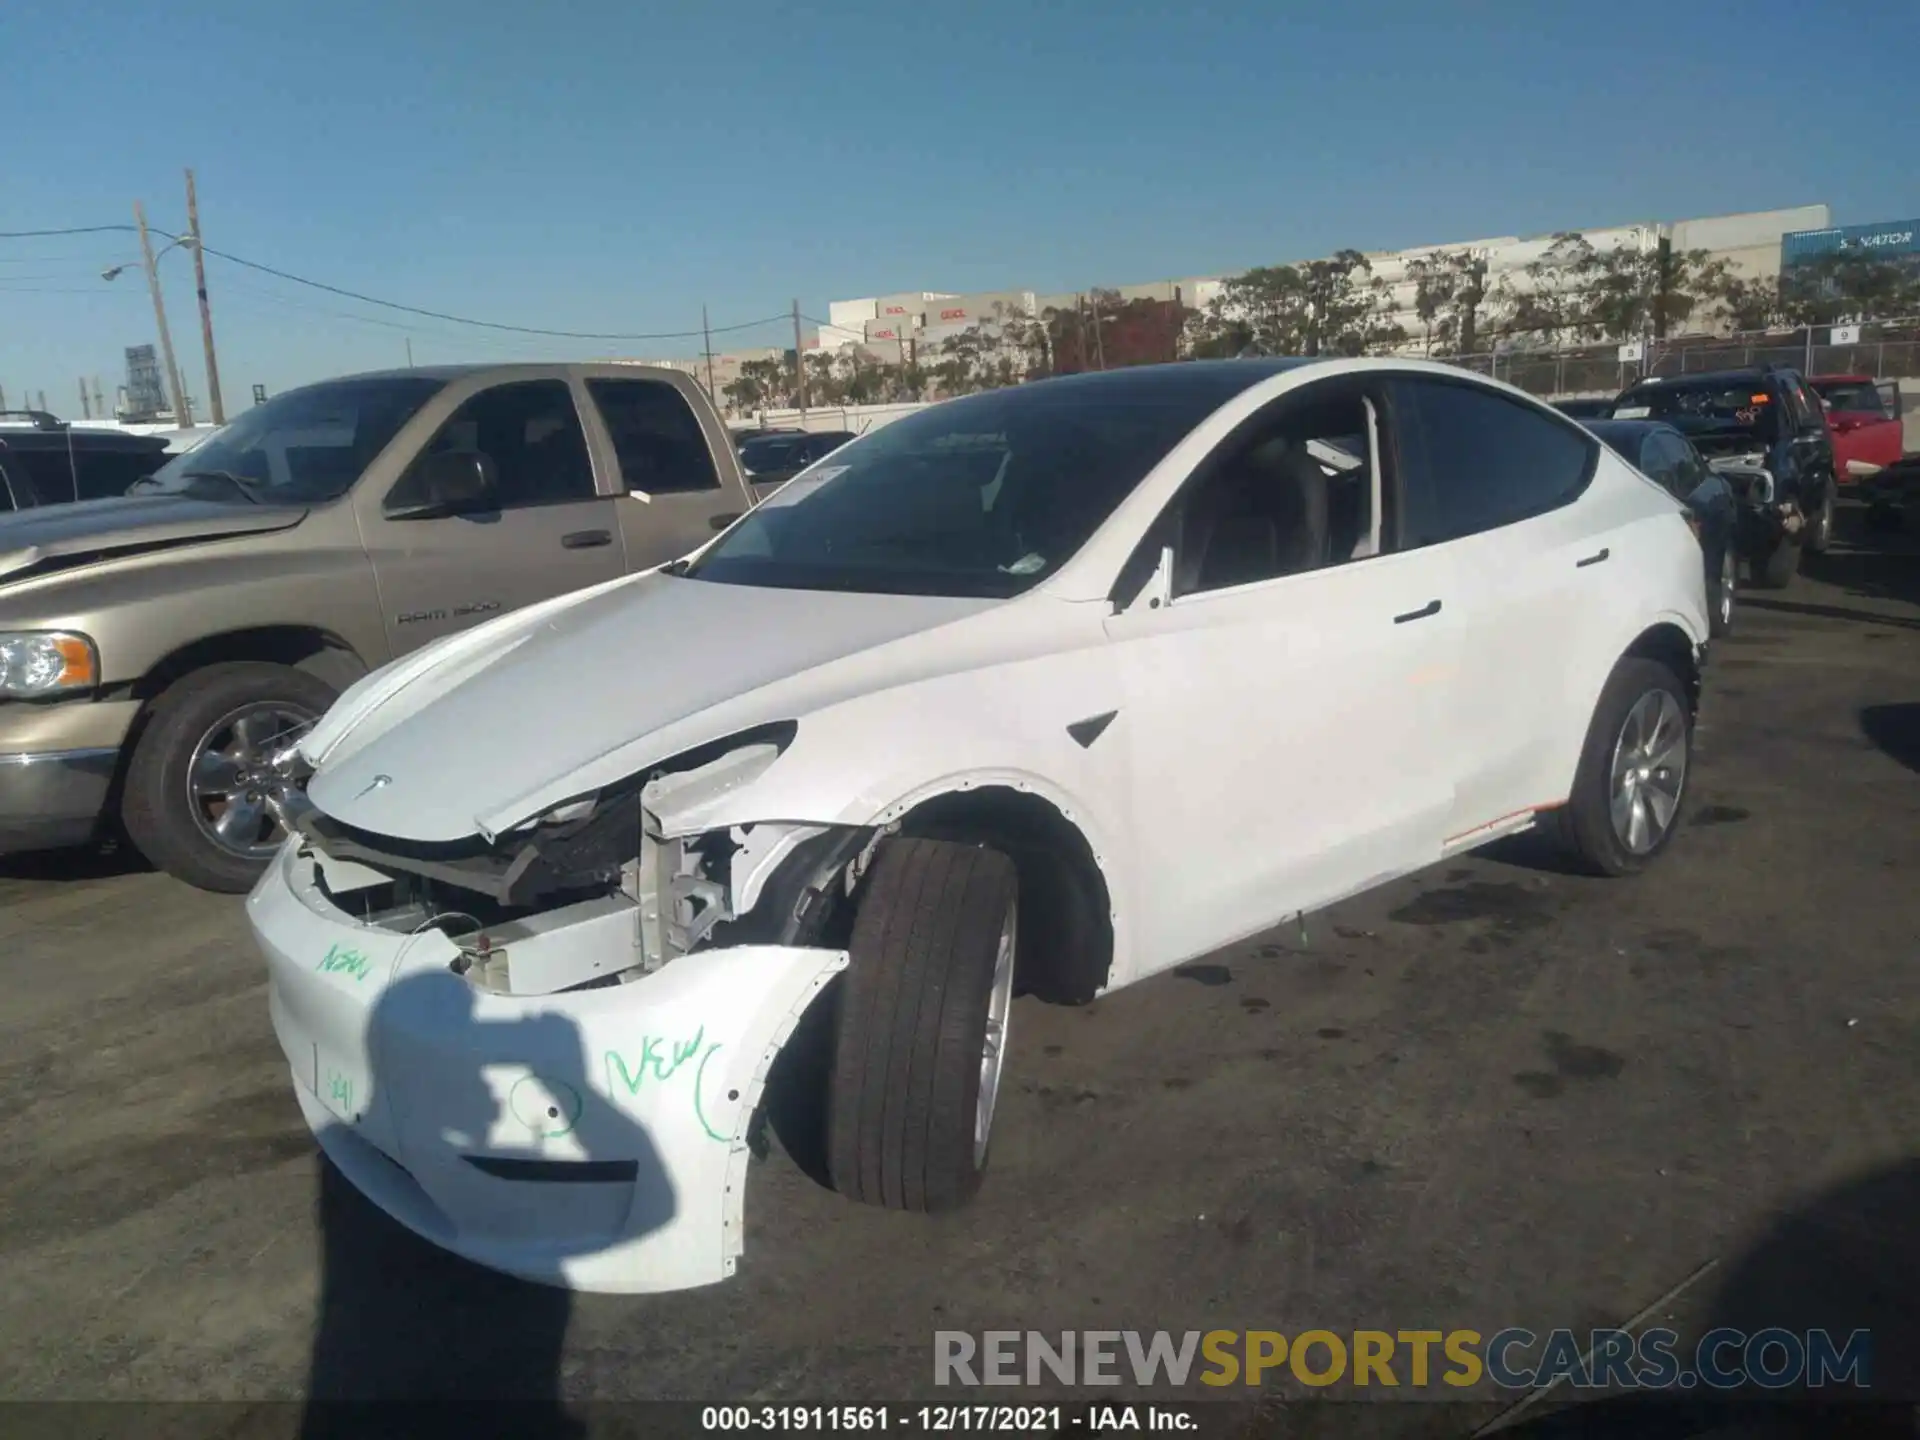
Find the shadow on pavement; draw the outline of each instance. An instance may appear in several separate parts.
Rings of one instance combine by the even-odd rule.
[[[152,872],[153,868],[137,850],[125,843],[106,843],[92,846],[48,851],[36,851],[0,856],[0,880],[51,882],[79,882]]]
[[[1907,703],[1865,707],[1859,713],[1859,723],[1863,734],[1881,751],[1911,770],[1920,771],[1920,703]]]
[[[1699,1392],[1638,1393],[1573,1405],[1494,1431],[1505,1440],[1566,1440],[1582,1436],[1644,1436],[1651,1440],[1751,1437],[1842,1437],[1916,1434],[1914,1403],[1920,1396],[1920,1161],[1910,1161],[1842,1185],[1774,1221],[1749,1248],[1722,1267],[1723,1280],[1696,1333],[1683,1335],[1675,1351],[1689,1367],[1700,1338],[1723,1327],[1751,1336],[1767,1330],[1785,1331],[1803,1346],[1809,1332],[1825,1331],[1836,1354],[1844,1353],[1856,1331],[1866,1330],[1864,1390],[1842,1380],[1815,1386],[1802,1373],[1778,1389],[1741,1388],[1718,1400],[1697,1399]],[[1742,1353],[1735,1343],[1720,1347],[1723,1366]]]
[[[375,1063],[366,1095],[342,1104],[355,1121],[324,1137],[364,1182],[370,1177],[431,1228],[448,1224],[434,1203],[456,1196],[463,1234],[482,1243],[538,1239],[541,1274],[564,1282],[566,1262],[670,1223],[677,1207],[670,1180],[644,1130],[598,1095],[588,1081],[582,1039],[570,1019],[549,1012],[503,1023],[475,1015],[476,988],[449,972],[430,972],[397,981],[376,1003],[367,1028]],[[323,1249],[322,1290],[312,1349],[302,1440],[405,1432],[395,1405],[459,1403],[462,1435],[575,1436],[586,1433],[561,1402],[561,1366],[572,1296],[561,1284],[534,1283],[480,1267],[430,1243],[395,1221],[324,1155],[320,1162],[317,1207]],[[533,1072],[501,1099],[485,1072],[495,1067]],[[382,1137],[406,1156],[407,1172],[374,1152],[363,1135]],[[578,1144],[568,1159],[548,1143],[565,1135]]]

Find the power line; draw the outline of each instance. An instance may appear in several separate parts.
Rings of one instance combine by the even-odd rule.
[[[276,278],[363,303],[438,320],[500,332],[562,339],[640,341],[695,338],[707,333],[700,329],[672,332],[579,332],[520,326],[482,320],[381,299],[284,271],[231,253],[204,246],[205,254]],[[0,240],[119,232],[132,233],[136,227],[125,225],[0,232]],[[738,324],[713,327],[711,333],[729,333],[761,327],[790,319],[790,311]],[[150,226],[154,233],[176,242],[183,238]]]

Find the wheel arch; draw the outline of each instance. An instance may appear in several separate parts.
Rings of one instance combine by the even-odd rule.
[[[228,630],[195,639],[165,654],[130,685],[130,697],[149,702],[180,678],[213,664],[240,661],[278,664],[301,670],[341,691],[367,673],[369,667],[348,642],[330,630],[315,626],[277,624]]]

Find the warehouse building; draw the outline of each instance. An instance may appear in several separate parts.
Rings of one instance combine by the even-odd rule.
[[[883,363],[899,363],[902,347],[917,347],[922,356],[936,352],[939,342],[976,324],[989,324],[998,304],[1036,316],[1050,309],[1071,310],[1085,303],[1085,294],[1044,294],[1015,290],[963,296],[944,292],[914,292],[830,303],[829,325],[821,329],[818,346],[825,351],[858,344]],[[1652,249],[1665,237],[1677,251],[1705,250],[1749,278],[1775,277],[1782,267],[1784,242],[1788,236],[1863,236],[1853,243],[1892,244],[1902,227],[1857,227],[1832,231],[1829,208],[1823,204],[1757,212],[1592,228],[1575,231],[1597,250]],[[1529,284],[1528,267],[1546,255],[1556,241],[1556,233],[1529,237],[1504,236],[1366,254],[1375,277],[1387,287],[1386,318],[1416,337],[1421,329],[1414,307],[1416,285],[1412,262],[1437,253],[1466,251],[1485,264],[1487,283],[1523,292]],[[1123,299],[1177,300],[1191,309],[1204,309],[1222,290],[1225,276],[1209,276],[1113,287]],[[1906,244],[1920,225],[1908,224]]]

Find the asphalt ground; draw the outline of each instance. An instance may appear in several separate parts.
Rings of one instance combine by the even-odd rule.
[[[122,857],[46,856],[0,861],[0,1154],[0,1396],[45,1399],[284,1402],[315,1396],[611,1401],[662,1396],[733,1402],[952,1399],[932,1387],[934,1330],[1535,1329],[1616,1325],[1678,1289],[1645,1323],[1872,1327],[1878,1388],[1920,1387],[1920,542],[1868,535],[1844,512],[1841,543],[1784,592],[1742,591],[1736,634],[1713,653],[1684,831],[1650,874],[1614,883],[1565,875],[1523,838],[1453,862],[1077,1010],[1019,1000],[990,1176],[971,1208],[933,1219],[856,1207],[822,1188],[775,1142],[749,1173],[747,1250],[735,1280],[659,1297],[570,1296],[474,1270],[412,1239],[323,1173],[293,1100],[238,900],[197,893]],[[1372,1409],[1386,1433],[1461,1434],[1491,1412],[1412,1403]],[[1308,1392],[1280,1370],[1264,1399]],[[1243,1389],[1227,1397],[1273,1424]],[[190,1434],[213,1412],[180,1412]]]

